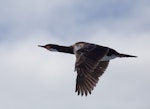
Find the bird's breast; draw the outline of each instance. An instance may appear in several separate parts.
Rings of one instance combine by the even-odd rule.
[[[79,49],[83,48],[81,46],[77,45],[75,45],[73,49],[74,53],[76,53]]]

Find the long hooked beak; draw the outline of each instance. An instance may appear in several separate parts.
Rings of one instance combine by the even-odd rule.
[[[45,48],[45,46],[39,45],[38,46],[38,47],[42,47]]]

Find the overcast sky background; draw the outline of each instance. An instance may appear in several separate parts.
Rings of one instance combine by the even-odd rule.
[[[150,0],[68,0],[0,0],[0,108],[5,109],[80,109],[150,109],[150,32]],[[132,58],[116,59],[111,61],[108,68],[100,80],[99,83],[92,93],[93,94],[86,97],[77,96],[75,92],[75,87],[76,73],[74,70],[75,57],[74,55],[50,52],[36,46],[39,44],[53,43],[63,45],[71,45],[78,41],[83,41],[95,43],[97,44],[111,47],[122,53],[137,55],[139,58]]]

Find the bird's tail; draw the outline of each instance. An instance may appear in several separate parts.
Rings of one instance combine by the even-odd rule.
[[[137,56],[130,55],[126,54],[119,54],[119,57],[132,57],[136,58]]]

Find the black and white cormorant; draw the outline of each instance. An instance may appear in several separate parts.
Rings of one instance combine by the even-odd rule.
[[[92,91],[98,82],[99,81],[99,77],[103,74],[106,69],[108,65],[110,60],[118,57],[122,58],[123,57],[136,57],[136,56],[125,54],[118,53],[117,51],[111,48],[98,45],[85,42],[78,42],[71,46],[62,46],[54,44],[48,44],[43,46],[39,45],[39,47],[42,47],[48,49],[46,50],[61,52],[73,54],[75,54],[76,58],[75,69],[76,72],[77,70],[76,87],[75,92],[77,92],[79,96],[81,94],[83,97],[84,93],[87,97],[88,93],[91,94]]]

